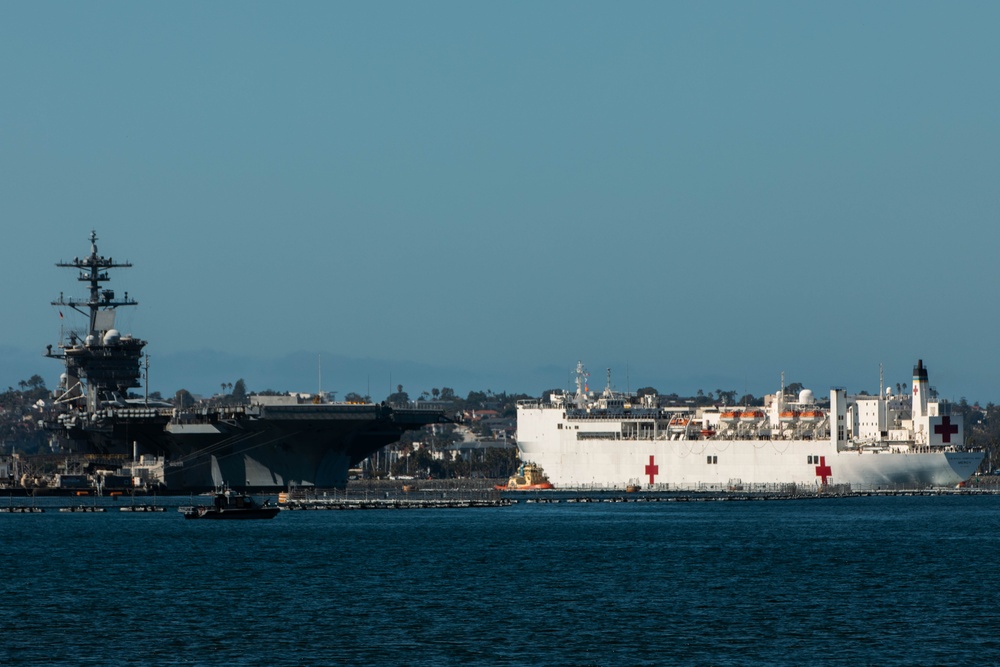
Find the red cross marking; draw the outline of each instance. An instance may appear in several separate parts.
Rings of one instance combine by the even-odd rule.
[[[830,466],[826,465],[825,460],[825,456],[821,456],[820,459],[819,464],[816,468],[816,476],[821,477],[822,485],[827,485],[828,477],[832,476],[832,470]]]
[[[934,426],[934,432],[937,434],[942,435],[942,441],[945,443],[950,443],[952,434],[957,435],[959,428],[957,424],[951,424],[950,416],[942,416],[941,424]]]
[[[658,466],[654,464],[654,456],[650,454],[649,460],[649,464],[645,466],[645,472],[649,477],[649,483],[651,486],[654,482],[654,478],[658,473]]]

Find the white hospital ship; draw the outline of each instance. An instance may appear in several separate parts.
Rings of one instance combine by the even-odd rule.
[[[538,465],[557,489],[623,489],[634,487],[652,490],[766,489],[794,485],[801,487],[849,485],[853,490],[908,487],[953,486],[967,480],[977,469],[985,454],[965,448],[962,416],[952,414],[948,403],[930,398],[927,371],[921,359],[913,370],[912,393],[898,395],[888,388],[875,395],[848,396],[844,388],[831,389],[828,405],[819,403],[808,388],[788,397],[784,390],[765,397],[764,407],[660,407],[655,396],[636,397],[613,391],[609,385],[600,395],[587,390],[584,365],[577,365],[576,393],[552,393],[547,401],[523,400],[517,406],[517,443],[522,460]]]

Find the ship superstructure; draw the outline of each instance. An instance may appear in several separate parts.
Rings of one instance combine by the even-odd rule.
[[[271,490],[297,486],[334,488],[346,486],[348,470],[382,447],[398,440],[403,432],[446,420],[442,410],[368,403],[332,403],[319,394],[251,397],[247,404],[176,407],[169,403],[128,396],[130,390],[141,386],[145,341],[115,329],[117,308],[138,305],[126,292],[120,297],[103,285],[110,280],[109,270],[133,266],[98,254],[96,232],[90,233],[90,255],[56,265],[78,270],[78,280],[88,285],[87,299],[68,298],[62,294],[52,304],[81,314],[88,320],[84,331],[71,331],[55,350],[49,345],[45,356],[63,361],[65,368],[53,397],[61,410],[48,426],[57,432],[67,451],[148,455],[163,458],[166,482],[172,490],[203,491],[227,485],[236,489]]]
[[[91,232],[91,251],[87,257],[56,263],[58,267],[78,269],[78,281],[88,284],[89,295],[87,299],[67,298],[62,294],[51,304],[62,309],[72,309],[87,318],[86,329],[81,334],[71,331],[66,342],[60,342],[57,352],[48,345],[47,356],[64,360],[66,372],[61,376],[56,399],[57,403],[70,403],[82,408],[88,413],[97,413],[105,402],[122,404],[129,389],[140,386],[140,360],[146,342],[128,335],[122,336],[115,326],[117,308],[125,306],[136,306],[138,302],[129,297],[127,292],[119,299],[113,290],[101,286],[110,280],[109,269],[132,267],[130,262],[118,262],[98,254],[96,232]]]
[[[911,394],[893,393],[891,388],[880,389],[879,395],[848,395],[844,388],[831,389],[828,401],[819,402],[808,388],[789,397],[783,389],[765,398],[763,406],[714,406],[702,408],[661,406],[657,395],[634,396],[612,391],[610,383],[601,394],[588,391],[583,364],[577,366],[576,393],[555,392],[545,401],[522,400],[518,405],[517,440],[521,458],[539,466],[556,488],[606,488],[687,489],[771,488],[789,485],[807,486],[848,485],[854,489],[890,488],[894,486],[948,486],[965,482],[979,466],[984,453],[965,449],[962,417],[951,412],[949,403],[931,398],[926,367],[920,359],[914,369]]]

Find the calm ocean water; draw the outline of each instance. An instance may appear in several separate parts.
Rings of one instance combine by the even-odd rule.
[[[189,522],[174,511],[157,514],[0,514],[0,592],[5,603],[0,616],[0,665],[217,665],[221,667],[308,665],[500,665],[995,664],[1000,662],[1000,497],[892,497],[793,501],[526,505],[494,509],[325,512],[284,512],[270,522]]]

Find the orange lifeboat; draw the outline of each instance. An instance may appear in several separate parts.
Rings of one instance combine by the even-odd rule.
[[[687,429],[690,422],[690,420],[686,418],[682,417],[675,417],[669,420],[669,427],[671,431],[676,432],[681,432]]]
[[[824,416],[823,411],[814,409],[812,410],[806,410],[801,412],[799,418],[804,422],[816,422],[821,420]]]
[[[740,417],[741,421],[749,423],[754,423],[759,421],[764,418],[764,413],[759,410],[746,410],[741,413]]]
[[[779,417],[780,421],[786,423],[790,423],[795,421],[799,419],[800,415],[799,411],[793,410],[785,410],[780,413]]]
[[[739,420],[740,415],[739,411],[731,410],[727,410],[720,413],[720,421],[727,423],[734,423]]]

